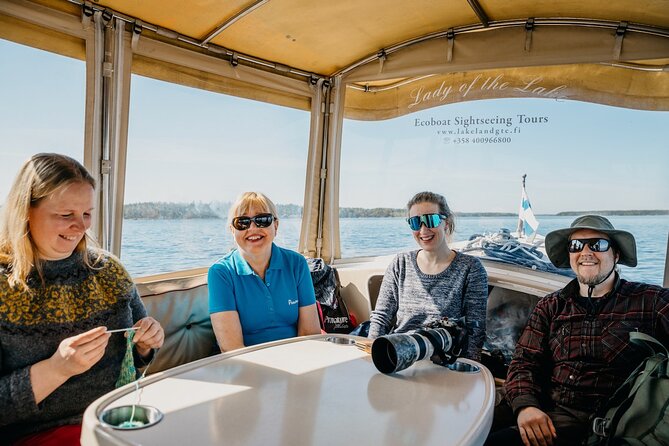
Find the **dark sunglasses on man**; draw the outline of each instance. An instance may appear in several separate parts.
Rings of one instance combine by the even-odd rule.
[[[264,228],[268,227],[272,224],[275,219],[274,215],[270,213],[263,213],[252,217],[246,216],[239,216],[232,219],[232,225],[235,229],[240,230],[247,230],[250,226],[252,221],[258,228]]]
[[[592,252],[604,252],[608,251],[611,246],[611,244],[609,240],[602,238],[589,238],[585,239],[570,239],[568,247],[568,252],[573,253],[578,253],[582,251],[586,245],[587,245]]]
[[[421,226],[424,225],[428,228],[433,228],[438,227],[442,220],[446,220],[448,216],[441,214],[434,213],[430,214],[425,214],[418,216],[414,216],[406,219],[412,231],[419,231]]]

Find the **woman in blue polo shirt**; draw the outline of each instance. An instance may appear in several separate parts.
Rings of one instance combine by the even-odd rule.
[[[299,253],[276,246],[273,242],[279,226],[276,207],[272,201],[262,193],[245,192],[229,211],[229,222],[237,247],[210,267],[208,274],[209,307],[213,328],[220,348],[223,352],[256,344],[293,337],[320,333],[320,329],[313,286],[306,260]]]

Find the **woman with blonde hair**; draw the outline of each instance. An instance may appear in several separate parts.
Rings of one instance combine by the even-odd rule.
[[[79,444],[81,418],[85,409],[95,399],[133,377],[134,365],[143,366],[163,343],[164,333],[159,323],[148,317],[131,278],[116,258],[92,246],[88,233],[95,200],[95,181],[80,163],[64,155],[44,153],[33,156],[22,166],[9,192],[0,221],[0,439],[17,445],[32,444]],[[106,330],[134,327],[131,343],[120,334],[111,334]],[[130,348],[135,361],[128,361]]]
[[[210,267],[208,275],[209,306],[212,323],[219,346],[223,352],[243,347],[286,338],[320,333],[313,286],[306,259],[296,252],[279,247],[273,243],[279,226],[278,213],[275,204],[261,192],[246,192],[241,195],[229,212],[229,223],[237,248],[219,260]]]

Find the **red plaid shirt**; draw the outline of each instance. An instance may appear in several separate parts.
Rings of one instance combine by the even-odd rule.
[[[548,410],[556,403],[583,411],[594,412],[598,406],[607,400],[646,355],[629,342],[629,332],[638,331],[649,334],[669,347],[669,289],[618,279],[613,291],[604,297],[592,300],[592,306],[586,298],[579,297],[578,283],[575,279],[564,288],[541,299],[530,315],[526,326],[518,341],[505,384],[507,398],[515,413],[522,407],[533,406]]]

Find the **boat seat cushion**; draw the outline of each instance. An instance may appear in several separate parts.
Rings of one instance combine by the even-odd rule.
[[[498,350],[503,354],[506,364],[509,363],[514,352],[516,343],[525,326],[530,313],[538,301],[540,297],[514,290],[506,289],[495,285],[490,292],[487,306],[486,339],[484,346],[489,351]]]
[[[148,314],[160,322],[165,332],[165,342],[147,373],[154,373],[212,355],[219,352],[208,311],[208,298],[207,275],[205,273],[194,276],[183,278],[163,280],[147,283],[138,284],[138,289],[142,298]]]
[[[368,280],[367,286],[368,288],[368,292],[371,310],[373,311],[375,307],[378,297],[383,278],[383,275],[372,275]]]

